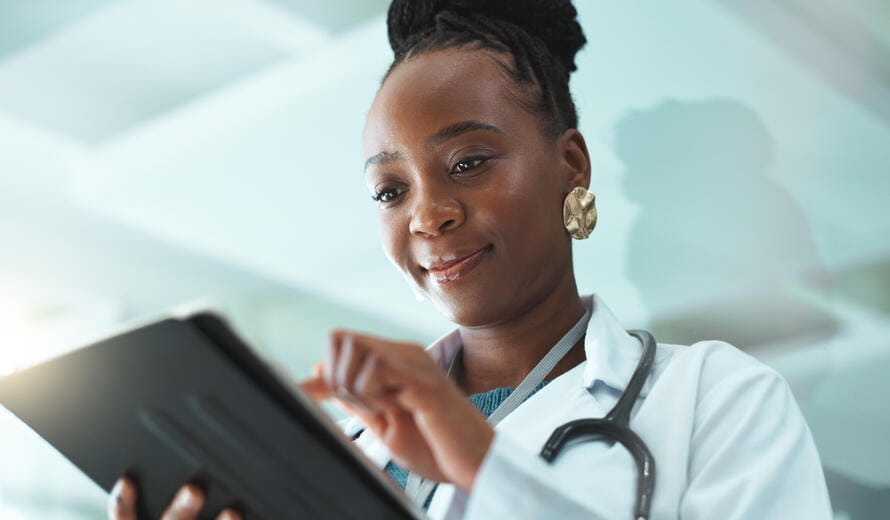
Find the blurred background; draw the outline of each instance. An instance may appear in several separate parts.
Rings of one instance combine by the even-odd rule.
[[[215,302],[262,352],[300,378],[321,357],[329,328],[347,327],[426,343],[452,328],[428,303],[419,303],[378,246],[374,206],[361,177],[360,136],[363,120],[392,52],[387,45],[384,0],[0,0],[0,374],[58,354],[125,323],[200,297]],[[571,84],[594,165],[593,185],[601,217],[592,239],[575,244],[576,270],[583,293],[598,292],[628,328],[649,327],[663,343],[723,338],[778,369],[792,385],[820,450],[838,520],[883,518],[890,503],[890,227],[890,4],[884,0],[690,0],[656,3],[575,0],[588,41]],[[105,493],[14,417],[0,408],[0,519],[102,519]]]

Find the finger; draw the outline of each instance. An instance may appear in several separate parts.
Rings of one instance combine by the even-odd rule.
[[[344,335],[341,341],[341,345],[334,375],[334,384],[335,388],[341,387],[350,393],[355,393],[355,378],[360,369],[367,355],[367,351],[363,349],[358,339],[351,335]]]
[[[417,345],[394,341],[389,340],[375,336],[350,331],[343,329],[336,329],[329,334],[328,361],[339,358],[341,349],[346,345],[347,341],[351,341],[365,353],[375,354],[384,359],[395,358],[400,357],[402,350],[406,347],[412,347],[424,351],[423,347]],[[329,371],[331,377],[333,377],[333,372],[335,367],[327,363],[325,369]]]
[[[345,331],[335,330],[330,333],[328,339],[328,345],[326,359],[322,366],[322,376],[333,389],[334,386],[334,373],[337,361],[339,359],[341,343],[341,337],[346,333]]]
[[[297,384],[299,388],[313,399],[318,402],[324,401],[328,399],[333,399],[336,405],[344,411],[348,415],[356,415],[362,417],[369,411],[359,404],[357,405],[353,399],[352,401],[343,399],[339,396],[334,395],[333,390],[323,378],[319,377],[302,381]]]
[[[125,478],[119,478],[115,484],[110,493],[107,505],[107,512],[109,520],[136,520],[136,492],[135,487],[129,479]]]
[[[368,412],[368,404],[353,391],[355,375],[361,367],[365,352],[355,339],[353,334],[341,333],[336,340],[340,345],[335,349],[338,357],[330,362],[335,366],[332,373],[333,380],[329,381],[334,395],[337,399],[351,407],[363,412]]]
[[[161,520],[194,520],[198,515],[203,505],[204,499],[203,492],[194,485],[189,484],[182,487],[174,497],[171,503],[162,515]]]
[[[216,520],[242,520],[242,516],[236,511],[232,509],[226,509],[220,513],[216,518]]]
[[[354,386],[354,392],[368,402],[373,410],[379,410],[387,404],[381,401],[381,398],[389,396],[395,389],[393,385],[388,380],[386,371],[381,365],[380,358],[369,354],[364,360],[358,372],[355,377]]]
[[[304,392],[308,394],[311,398],[317,401],[323,401],[334,396],[331,388],[323,377],[314,377],[298,383],[298,387]]]
[[[382,396],[377,402],[377,410],[370,413],[359,415],[359,418],[364,425],[380,439],[387,439],[397,425],[395,420],[396,414],[405,413],[394,401],[391,397],[386,396]]]

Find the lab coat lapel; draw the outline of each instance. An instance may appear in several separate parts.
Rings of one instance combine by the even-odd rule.
[[[587,388],[592,388],[598,380],[615,390],[622,393],[629,381],[643,352],[642,346],[636,338],[628,334],[611,311],[597,295],[583,296],[582,301],[592,311],[585,338],[585,353],[587,360],[584,372],[584,380]],[[647,394],[651,385],[651,377],[647,379],[640,393],[641,398]]]

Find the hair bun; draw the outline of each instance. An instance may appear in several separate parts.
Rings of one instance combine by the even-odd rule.
[[[577,20],[577,12],[570,0],[393,0],[389,8],[387,21],[390,46],[397,55],[404,49],[411,36],[435,27],[440,13],[449,12],[461,17],[472,17],[479,16],[507,21],[542,40],[549,50],[563,65],[568,72],[576,70],[575,55],[587,41]]]

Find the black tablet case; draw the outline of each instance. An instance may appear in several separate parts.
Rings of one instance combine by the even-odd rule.
[[[0,403],[31,427],[105,490],[109,490],[120,475],[131,475],[139,486],[139,519],[157,519],[179,487],[186,482],[195,482],[206,491],[206,505],[199,519],[212,519],[224,507],[237,504],[245,513],[245,519],[405,519],[422,517],[393,484],[387,482],[346,445],[346,441],[318,418],[214,313],[202,312],[182,318],[168,318],[129,331],[0,379]]]

